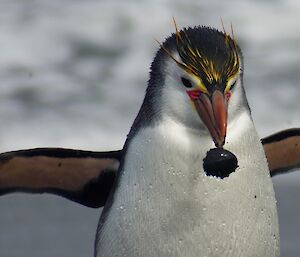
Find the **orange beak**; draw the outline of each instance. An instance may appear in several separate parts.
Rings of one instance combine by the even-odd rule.
[[[227,101],[225,98],[223,93],[219,90],[214,90],[210,98],[208,94],[202,93],[195,99],[193,99],[197,112],[201,119],[208,129],[214,142],[216,147],[223,147],[225,141],[227,126]]]

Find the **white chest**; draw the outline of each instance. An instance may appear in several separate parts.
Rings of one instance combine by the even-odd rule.
[[[133,257],[176,256],[180,257],[241,256],[279,256],[279,241],[276,206],[272,184],[259,140],[248,116],[242,116],[245,127],[236,132],[234,128],[229,128],[229,133],[224,147],[236,154],[239,162],[239,168],[227,178],[223,179],[205,176],[202,166],[202,161],[208,150],[213,147],[211,140],[208,136],[203,138],[179,125],[166,122],[159,127],[146,129],[142,131],[134,138],[129,146],[123,172],[120,178],[120,182],[113,198],[113,202],[99,236],[97,257]]]

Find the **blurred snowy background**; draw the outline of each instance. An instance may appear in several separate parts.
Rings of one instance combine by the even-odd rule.
[[[245,64],[245,85],[254,120],[261,137],[288,127],[300,127],[300,89],[300,2],[296,0],[266,0],[262,1],[238,0],[221,1],[167,0],[160,1],[154,0],[125,1],[109,0],[59,0],[0,0],[0,152],[37,147],[61,147],[92,150],[120,149],[141,103],[148,79],[149,66],[158,47],[155,38],[161,41],[173,31],[172,16],[176,18],[178,26],[208,25],[221,29],[220,16],[228,29],[233,22],[235,34],[244,54]],[[16,194],[0,197],[0,257],[71,257],[93,256],[93,242],[100,210],[89,209],[55,196],[35,196]],[[300,204],[298,200],[300,193],[300,174],[296,173],[277,177],[274,181],[279,210],[282,257],[300,256]]]

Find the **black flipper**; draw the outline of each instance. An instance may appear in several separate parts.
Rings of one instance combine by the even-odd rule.
[[[262,139],[262,141],[269,166],[270,170],[270,175],[274,176],[278,174],[289,172],[297,168],[300,168],[300,128],[292,128],[294,129],[289,129],[281,131]]]
[[[59,148],[39,148],[9,152],[0,154],[0,195],[15,192],[44,193],[51,193],[56,194],[89,207],[98,208],[104,205],[114,182],[120,159],[122,155],[122,151],[100,152],[84,151]]]

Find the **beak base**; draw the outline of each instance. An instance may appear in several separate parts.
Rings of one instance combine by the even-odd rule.
[[[198,114],[203,122],[206,126],[209,131],[216,146],[217,147],[223,147],[225,140],[227,128],[227,102],[225,98],[223,93],[219,90],[215,90],[212,94],[210,99],[207,94],[202,93],[198,99],[194,100],[194,104],[196,108]]]

